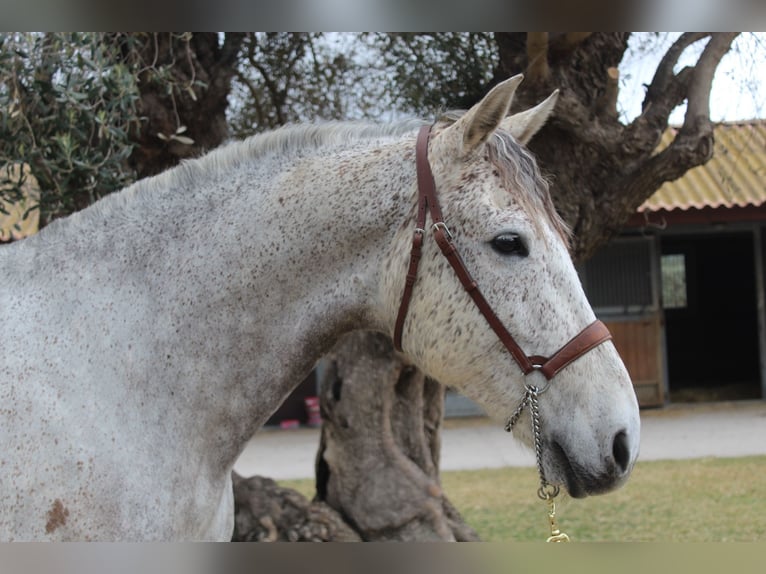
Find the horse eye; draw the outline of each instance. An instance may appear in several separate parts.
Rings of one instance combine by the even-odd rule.
[[[491,242],[493,248],[499,253],[505,255],[518,255],[523,257],[528,255],[528,251],[526,246],[520,236],[514,233],[504,233],[495,237]]]

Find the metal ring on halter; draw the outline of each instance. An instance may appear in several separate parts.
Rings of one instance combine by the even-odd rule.
[[[550,386],[551,381],[546,379],[545,383],[542,387],[538,387],[534,386],[531,388],[534,388],[537,395],[543,394]],[[533,364],[533,369],[538,371],[542,369],[543,365]]]
[[[453,237],[450,231],[444,222],[437,222],[433,224],[432,228],[435,230],[439,228],[440,227],[442,227],[448,238],[452,241]]]
[[[555,498],[560,492],[560,487],[556,485],[552,485],[547,483],[540,486],[537,492],[538,497],[543,500],[549,500]]]
[[[425,229],[421,228],[415,228],[414,233],[416,234],[420,234],[421,236],[425,234]]]

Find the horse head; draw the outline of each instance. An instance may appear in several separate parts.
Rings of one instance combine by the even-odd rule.
[[[626,481],[638,454],[640,424],[636,397],[626,368],[587,300],[568,250],[568,231],[553,207],[547,184],[530,153],[523,146],[545,122],[556,102],[556,93],[533,109],[506,118],[520,75],[495,86],[477,105],[458,117],[448,117],[435,123],[425,146],[443,223],[424,225],[413,223],[399,230],[388,269],[402,269],[385,277],[391,308],[399,307],[410,245],[418,243],[417,279],[409,278],[412,287],[394,338],[399,338],[404,352],[428,374],[446,385],[456,387],[485,407],[491,416],[506,420],[517,408],[530,387],[539,390],[541,465],[549,484],[564,486],[573,497],[606,492]],[[599,327],[597,337],[567,360],[558,362],[555,373],[538,368],[542,362],[578,345],[594,324]],[[476,285],[501,326],[493,326],[471,293]],[[532,447],[534,436],[528,424],[515,426],[513,434]],[[530,360],[527,366],[501,340],[497,331],[508,331],[521,356]],[[460,272],[447,255],[449,249],[458,252],[466,271]]]

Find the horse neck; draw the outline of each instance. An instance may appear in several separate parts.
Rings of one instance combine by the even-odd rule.
[[[145,254],[142,264],[152,268],[141,273],[146,288],[152,291],[155,339],[163,342],[157,353],[193,365],[179,378],[170,368],[165,376],[187,396],[192,396],[189,424],[202,426],[202,435],[221,438],[214,448],[226,461],[233,462],[232,441],[242,446],[344,332],[359,328],[375,329],[383,326],[378,295],[380,263],[396,231],[413,205],[407,190],[413,190],[414,169],[402,168],[403,156],[411,153],[411,143],[377,149],[339,152],[331,157],[309,157],[297,161],[275,160],[246,165],[180,193],[158,193],[154,201],[161,203],[144,210],[143,226],[163,230],[159,235],[144,233],[130,250]],[[113,233],[112,242],[126,241],[118,231]],[[229,428],[210,430],[224,421]]]

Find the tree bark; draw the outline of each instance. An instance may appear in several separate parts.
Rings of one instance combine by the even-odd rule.
[[[477,541],[478,536],[449,501],[441,488],[439,474],[440,434],[443,412],[443,387],[404,361],[403,356],[395,352],[389,338],[378,333],[358,332],[346,336],[326,359],[326,367],[320,383],[320,400],[323,424],[316,462],[316,495],[311,503],[294,491],[286,490],[257,477],[247,481],[235,476],[236,529],[234,540],[309,540],[420,541]]]
[[[614,107],[616,78],[615,71],[626,49],[629,33],[547,34],[547,48],[541,50],[541,34],[496,33],[501,67],[494,78],[498,81],[519,72],[532,71],[518,90],[512,111],[529,108],[558,87],[560,94],[558,104],[551,118],[529,145],[543,169],[551,175],[551,192],[557,209],[573,229],[574,235],[572,254],[575,260],[585,260],[620,231],[624,223],[664,182],[676,179],[692,168],[710,160],[713,146],[713,128],[709,118],[709,96],[714,73],[721,59],[729,50],[736,33],[690,33],[681,35],[661,61],[651,85],[647,89],[642,114],[627,125],[621,123]],[[655,152],[673,109],[684,101],[688,102],[686,118],[674,141],[661,154]],[[682,52],[692,44],[706,39],[708,43],[695,66],[673,71]],[[541,54],[547,55],[547,71],[541,61]]]
[[[235,528],[232,541],[247,542],[307,541],[318,542],[328,541],[343,542],[361,541],[360,537],[347,525],[336,511],[323,502],[309,502],[303,495],[292,489],[280,487],[271,479],[258,476],[243,478],[235,473],[233,477],[235,498]]]
[[[137,146],[130,158],[131,165],[136,169],[139,178],[157,174],[175,165],[185,158],[195,157],[220,145],[229,136],[226,114],[232,79],[235,75],[240,49],[245,37],[245,33],[226,33],[222,43],[217,33],[134,33],[135,43],[132,50],[127,47],[124,55],[127,60],[140,63],[142,69],[138,76],[141,99],[141,113],[146,119],[132,136]]]
[[[345,337],[333,351],[321,382],[320,400],[323,424],[316,464],[317,499],[335,508],[363,539],[369,541],[391,540],[406,541],[429,540],[478,540],[478,536],[462,519],[443,493],[439,476],[440,436],[443,413],[443,386],[427,378],[395,351],[389,338],[378,333],[360,332]]]

